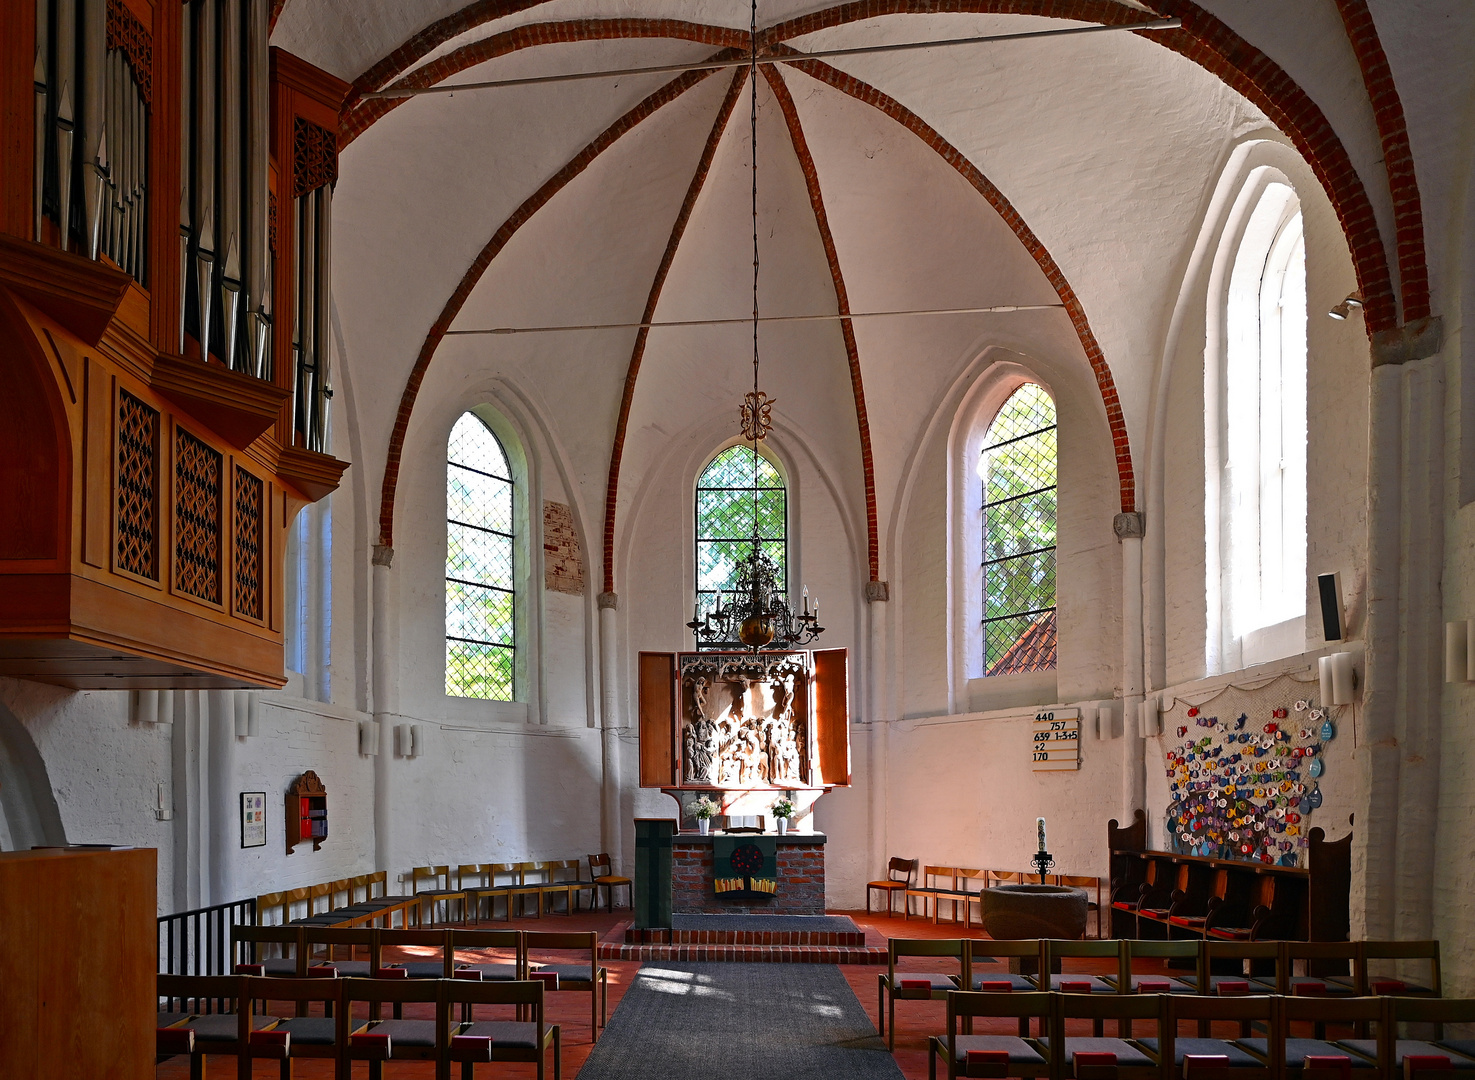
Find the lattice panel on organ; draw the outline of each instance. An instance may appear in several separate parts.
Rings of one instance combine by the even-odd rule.
[[[237,465],[234,470],[234,558],[234,606],[236,613],[254,619],[263,618],[263,584],[262,577],[264,524],[264,481]]]
[[[157,579],[157,521],[158,517],[157,476],[159,413],[126,391],[120,391],[117,427],[117,476],[116,563],[119,568],[142,577]]]
[[[222,455],[183,429],[177,428],[175,443],[175,511],[174,586],[178,591],[215,604],[221,603],[221,577]]]
[[[335,133],[301,117],[296,117],[294,123],[294,150],[295,158],[293,196],[299,197],[324,185],[337,182],[337,149]]]

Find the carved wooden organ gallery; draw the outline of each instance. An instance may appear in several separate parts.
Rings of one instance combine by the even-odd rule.
[[[808,793],[797,801],[806,806],[825,789],[850,785],[847,654],[844,649],[813,651],[665,653],[641,652],[639,659],[639,691],[641,786],[664,788],[682,803],[681,792],[701,791],[718,795],[723,814],[765,815],[778,793]]]
[[[0,424],[0,672],[79,688],[280,686],[283,680],[283,567],[288,529],[300,508],[334,491],[347,465],[325,453],[331,387],[327,327],[332,186],[337,174],[336,130],[347,84],[266,43],[271,0],[20,0],[0,6],[0,379],[5,417]]]

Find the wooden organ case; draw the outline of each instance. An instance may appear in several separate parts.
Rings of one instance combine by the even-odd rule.
[[[347,464],[326,453],[326,415],[331,391],[327,327],[331,189],[337,175],[336,118],[348,85],[267,44],[269,0],[37,0],[0,7],[0,411],[0,673],[78,688],[271,687],[283,685],[283,570],[288,529],[300,508],[334,491]]]

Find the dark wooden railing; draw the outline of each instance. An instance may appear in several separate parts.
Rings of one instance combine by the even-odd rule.
[[[231,952],[231,928],[238,925],[254,925],[256,920],[256,899],[252,898],[158,917],[158,969],[160,973],[190,975],[210,975],[229,974],[235,969]]]

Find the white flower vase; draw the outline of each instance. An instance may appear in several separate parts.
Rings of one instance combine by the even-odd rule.
[[[789,820],[784,817],[778,817],[776,820],[777,834],[781,836],[786,835],[788,828]]]
[[[703,836],[709,835],[710,827],[710,819],[705,818],[701,818],[697,820],[699,834]]]

